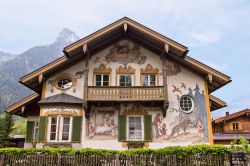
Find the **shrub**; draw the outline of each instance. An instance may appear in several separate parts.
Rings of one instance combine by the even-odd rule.
[[[249,141],[247,141],[244,137],[240,136],[234,136],[234,138],[231,142],[230,145],[231,143],[231,150],[233,151],[237,151],[241,150],[246,151],[250,151],[249,145]]]
[[[64,148],[66,149],[54,149],[56,148],[50,149],[51,148],[45,149],[31,149],[9,148],[4,148],[0,149],[0,154],[75,154],[80,155],[80,154],[88,156],[89,155],[96,155],[107,156],[112,155],[119,154],[123,156],[130,155],[152,155],[169,154],[173,154],[178,156],[182,156],[190,154],[226,154],[230,152],[230,148],[220,145],[195,145],[193,146],[170,146],[165,148],[159,149],[137,149],[121,151],[110,150],[85,148],[80,150],[75,150]]]

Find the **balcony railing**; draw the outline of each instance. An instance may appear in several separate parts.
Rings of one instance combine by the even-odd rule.
[[[163,86],[133,86],[129,87],[111,86],[107,87],[89,86],[88,89],[88,100],[91,101],[110,101],[114,100],[118,101],[121,100],[126,101],[131,100],[129,101],[149,100],[164,100],[164,90]]]

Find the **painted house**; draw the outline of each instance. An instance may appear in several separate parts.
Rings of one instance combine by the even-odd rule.
[[[75,149],[86,147],[95,148],[116,149],[120,150],[140,147],[159,148],[171,145],[185,145],[206,143],[213,144],[210,111],[226,106],[224,102],[209,94],[230,82],[230,77],[188,56],[188,48],[181,44],[154,31],[128,18],[125,17],[64,48],[62,57],[21,78],[20,83],[34,91],[32,95],[7,108],[6,111],[27,118],[27,131],[25,147],[45,148],[57,144],[68,145]]]
[[[228,113],[230,112],[226,112],[226,116],[214,119],[213,118],[212,124],[214,140],[215,145],[216,144],[230,144],[230,143],[234,138],[236,136],[241,136],[245,138],[246,140],[250,141],[250,109],[247,109],[240,111],[230,114]]]

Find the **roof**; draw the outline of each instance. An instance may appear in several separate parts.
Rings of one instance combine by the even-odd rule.
[[[226,102],[225,102],[222,100],[212,95],[209,95],[210,105],[211,103],[210,108],[210,110],[213,111],[227,106]]]
[[[153,51],[161,56],[163,51],[166,44],[169,46],[169,50],[166,56],[171,59],[187,67],[201,75],[205,78],[209,75],[213,76],[212,77],[212,81],[208,83],[209,94],[230,82],[231,82],[231,78],[228,76],[198,61],[186,55],[188,51],[187,47],[150,29],[137,22],[126,17],[125,17],[103,28],[84,38],[64,48],[63,52],[66,53],[62,57],[42,67],[27,75],[22,77],[19,82],[23,84],[36,92],[40,93],[42,88],[41,84],[39,82],[39,75],[46,77],[52,74],[56,71],[73,63],[82,58],[85,54],[83,51],[83,45],[87,45],[88,53],[92,55],[101,50],[101,48],[106,47],[114,42],[123,38],[127,38],[137,42]]]
[[[39,94],[35,93],[33,93],[33,94],[21,100],[10,106],[5,109],[5,112],[12,113],[13,113],[13,111],[21,110],[21,106],[22,107],[31,103],[32,103],[37,100],[37,101],[41,99],[40,98]]]
[[[82,49],[82,45],[94,41],[92,40],[96,40],[99,37],[103,37],[105,34],[110,33],[115,31],[113,30],[117,30],[116,32],[120,31],[118,30],[135,32],[138,30],[143,33],[144,36],[150,36],[155,39],[165,44],[165,43],[177,49],[184,54],[188,49],[187,47],[163,35],[158,33],[151,29],[127,17],[124,17],[120,19],[95,32],[86,37],[79,40],[69,45],[64,48],[64,52],[68,55],[72,55],[72,52],[77,49]],[[126,30],[125,28],[126,25]]]
[[[45,104],[54,104],[58,103],[73,104],[82,104],[83,102],[83,100],[74,96],[64,93],[62,93],[60,94],[48,97],[43,99],[38,102],[40,105]]]
[[[246,139],[250,140],[250,134],[239,134],[241,133],[237,134],[228,134],[214,133],[213,135],[213,139],[218,141],[221,140],[233,140],[235,136],[241,136],[245,138]]]
[[[218,118],[212,121],[215,123],[218,123],[233,119],[239,117],[243,115],[250,115],[250,109],[246,109],[244,110],[230,114],[220,118]]]

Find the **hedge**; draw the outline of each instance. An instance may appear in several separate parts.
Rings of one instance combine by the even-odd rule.
[[[165,148],[159,149],[137,149],[121,151],[112,150],[96,149],[85,148],[80,150],[67,149],[55,149],[57,148],[50,149],[52,148],[44,149],[34,149],[8,148],[4,148],[0,149],[0,154],[67,154],[71,155],[75,154],[80,155],[80,154],[85,155],[103,155],[101,156],[113,155],[118,154],[123,156],[130,155],[150,155],[169,154],[173,154],[179,156],[184,156],[190,154],[227,154],[232,150],[228,147],[221,145],[195,145],[193,146],[170,146]]]

